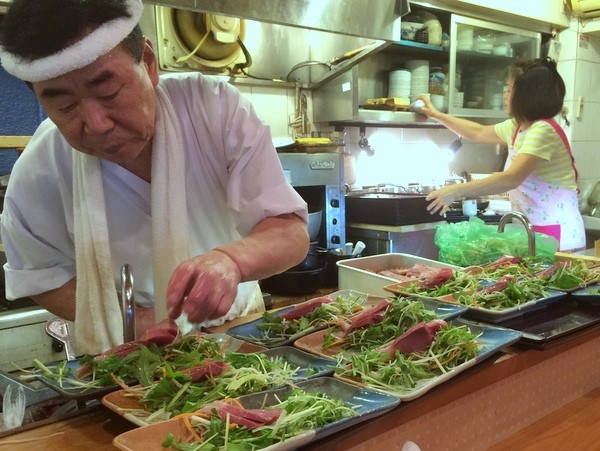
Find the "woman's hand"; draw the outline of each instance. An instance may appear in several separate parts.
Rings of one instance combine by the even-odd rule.
[[[424,96],[419,96],[414,100],[419,100],[423,101],[424,105],[419,108],[417,112],[425,115],[430,118],[435,118],[440,115],[440,111],[435,107],[428,97]]]
[[[442,215],[447,211],[451,204],[461,198],[459,191],[461,187],[461,184],[454,184],[445,186],[428,194],[426,198],[427,201],[432,201],[427,205],[427,210],[432,214],[438,213]]]
[[[167,294],[167,305],[169,313],[169,318],[174,319],[178,318],[182,312],[186,313],[190,322],[198,323],[208,319],[218,318],[226,314],[231,307],[237,294],[237,287],[241,280],[242,276],[237,264],[225,253],[214,250],[185,261],[176,268],[169,282]]]

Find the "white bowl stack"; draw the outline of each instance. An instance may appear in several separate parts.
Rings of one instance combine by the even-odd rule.
[[[404,98],[408,99],[410,97],[411,87],[411,72],[407,70],[396,70],[389,72],[388,97],[397,98]]]
[[[469,27],[463,27],[457,31],[457,50],[462,51],[468,51],[473,50],[474,42],[474,30]]]
[[[454,93],[453,100],[453,106],[456,108],[463,108],[464,104],[464,92],[459,91],[455,91]]]
[[[411,60],[406,62],[406,68],[411,72],[411,82],[410,95],[411,103],[417,96],[429,93],[429,62],[426,60]]]

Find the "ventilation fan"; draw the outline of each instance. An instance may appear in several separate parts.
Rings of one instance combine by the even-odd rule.
[[[585,18],[593,18],[600,17],[600,0],[571,0],[571,5],[574,15],[578,17]]]
[[[158,56],[160,69],[164,71],[186,71],[193,70],[219,72],[224,72],[240,65],[246,65],[247,61],[238,39],[243,41],[245,34],[245,21],[238,18],[208,14],[157,6],[155,9],[156,13]]]

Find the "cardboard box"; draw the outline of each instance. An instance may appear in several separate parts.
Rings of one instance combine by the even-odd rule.
[[[412,255],[399,253],[389,253],[358,258],[343,260],[337,262],[338,270],[338,290],[350,289],[373,295],[384,296],[390,296],[391,294],[382,288],[398,282],[398,280],[375,273],[378,271],[395,268],[409,268],[417,264],[423,264],[434,268],[449,267],[453,269],[458,269],[458,267],[437,261]]]

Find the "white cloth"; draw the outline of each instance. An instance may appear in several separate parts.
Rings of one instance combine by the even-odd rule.
[[[143,4],[141,0],[126,0],[130,17],[123,16],[107,21],[66,48],[45,57],[29,60],[8,52],[4,47],[0,45],[0,62],[6,71],[12,75],[25,81],[38,82],[60,76],[90,64],[116,47],[119,43],[125,39],[138,23],[143,12]]]
[[[197,73],[181,74],[162,76],[161,84],[172,103],[179,118],[185,155],[185,171],[183,175],[187,192],[186,202],[191,254],[198,255],[220,245],[245,236],[261,219],[286,213],[297,213],[306,220],[306,203],[286,181],[278,158],[273,148],[268,127],[257,117],[250,103],[228,84]],[[2,237],[8,260],[5,266],[7,299],[15,299],[47,291],[61,286],[75,276],[75,259],[73,225],[72,172],[71,149],[51,121],[47,120],[41,124],[25,151],[14,166],[6,196],[2,218]],[[126,261],[133,268],[136,302],[150,307],[154,300],[151,207],[151,186],[118,165],[101,161],[115,290],[120,290],[120,267]],[[219,324],[247,312],[249,301],[257,292],[257,282],[245,282],[238,287],[238,297],[229,312],[222,318],[201,323],[206,326]]]
[[[77,266],[77,284],[76,293],[77,303],[75,327],[79,343],[79,351],[83,353],[98,353],[123,342],[123,319],[113,280],[108,230],[104,206],[104,192],[102,188],[101,168],[99,159],[78,152],[73,154],[74,176],[73,181],[74,203],[74,222],[76,255],[81,264]]]
[[[77,305],[75,326],[80,352],[94,354],[115,346],[123,341],[123,329],[122,312],[114,284],[103,186],[100,159],[78,152],[73,149],[74,177],[74,220],[76,259],[81,263],[77,265]],[[154,261],[153,267],[155,294],[154,312],[156,323],[166,318],[166,290],[169,278],[178,263],[190,258],[188,237],[187,222],[180,219],[186,216],[186,189],[182,175],[185,166],[181,132],[175,112],[162,87],[157,86],[157,112],[153,148],[151,200]]]
[[[166,296],[169,279],[178,264],[190,258],[189,238],[187,221],[181,220],[187,216],[186,201],[186,189],[185,180],[181,176],[185,171],[185,164],[181,129],[176,113],[170,100],[164,92],[163,87],[159,85],[156,89],[157,95],[157,111],[155,131],[153,139],[153,151],[151,197],[153,242],[154,316],[157,323],[167,318]]]

